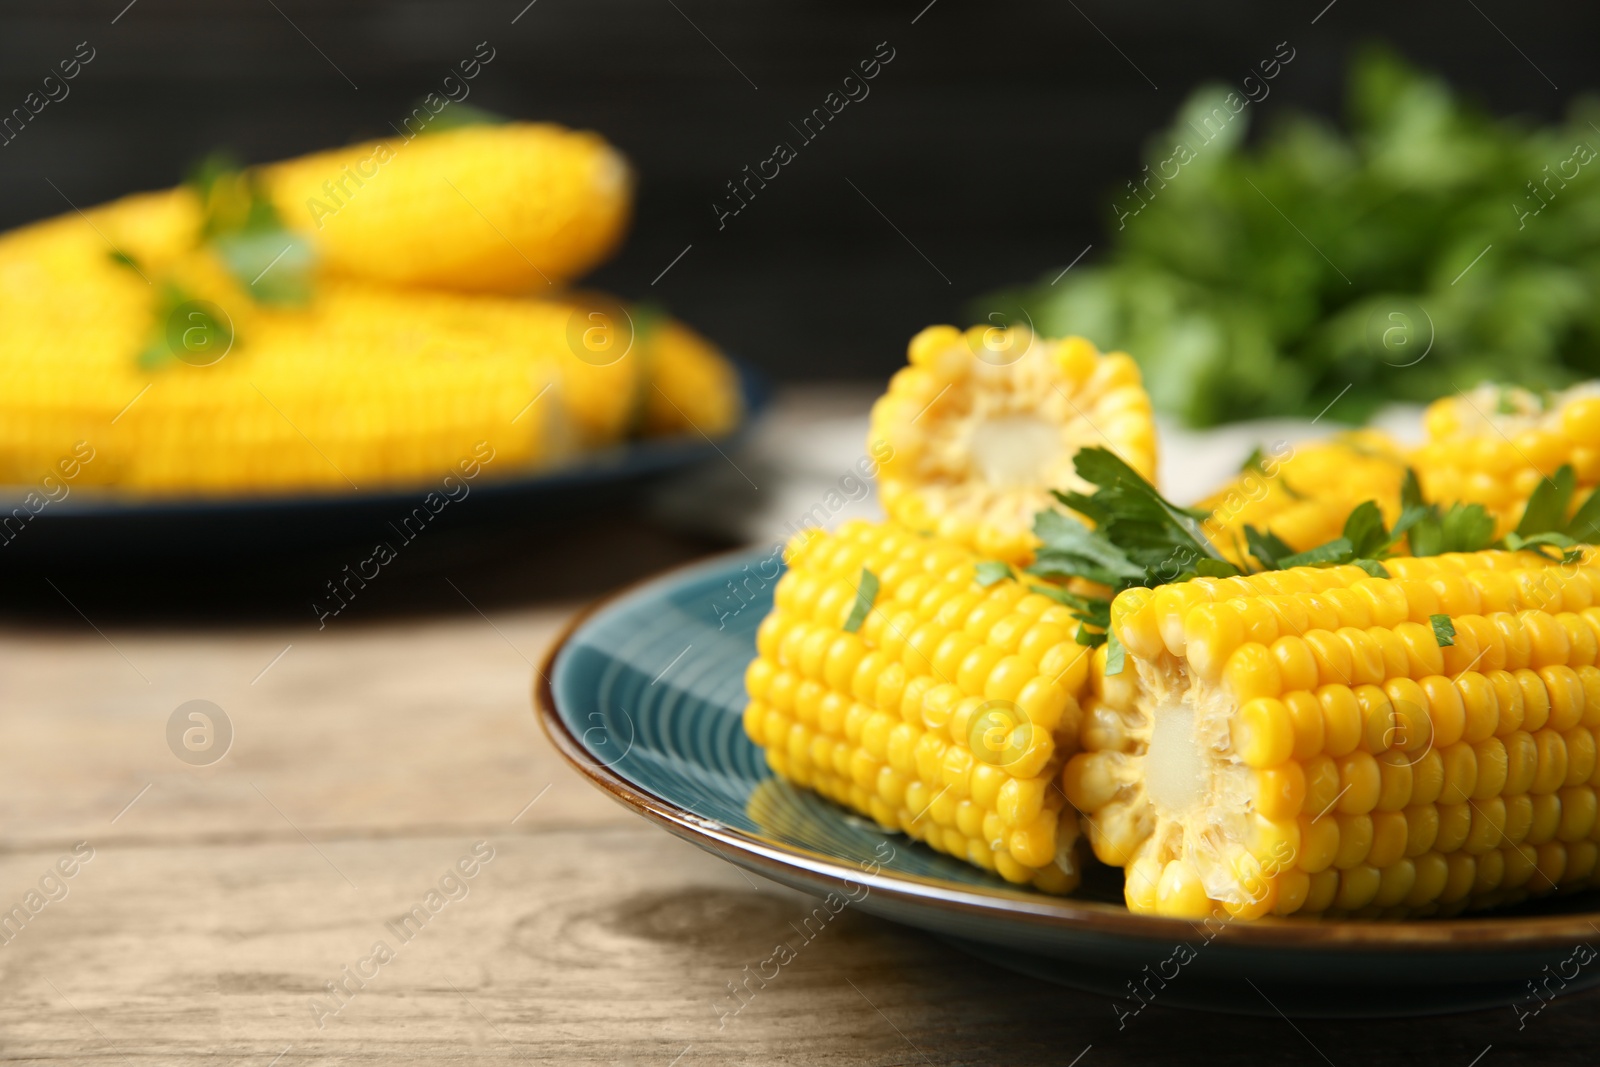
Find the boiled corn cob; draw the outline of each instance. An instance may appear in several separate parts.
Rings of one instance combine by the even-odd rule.
[[[1348,515],[1356,505],[1370,499],[1378,503],[1388,523],[1397,517],[1406,462],[1402,448],[1384,433],[1368,429],[1349,432],[1321,441],[1291,446],[1284,444],[1257,453],[1234,482],[1197,505],[1212,514],[1204,525],[1209,536],[1233,560],[1240,563],[1245,525],[1271,532],[1296,551],[1304,551],[1338,537]]]
[[[0,419],[0,481],[32,483],[82,439],[97,451],[82,481],[160,494],[383,486],[432,479],[487,439],[498,451],[496,474],[548,464],[577,448],[616,442],[639,421],[657,345],[677,360],[721,361],[714,350],[668,321],[639,339],[637,349],[618,358],[586,349],[582,338],[595,313],[614,314],[615,302],[581,296],[537,300],[393,290],[327,279],[303,308],[257,305],[209,253],[173,242],[157,215],[183,216],[182,197],[159,193],[89,211],[31,226],[0,238]],[[166,335],[158,295],[169,282],[223,309],[234,330],[233,346],[215,365],[193,366],[179,358],[143,367],[140,351]],[[133,258],[131,267],[111,260],[112,244]]]
[[[285,223],[309,238],[329,273],[389,284],[491,292],[550,291],[550,287],[582,274],[610,254],[626,229],[631,207],[631,178],[625,160],[599,136],[544,123],[466,126],[440,133],[361,144],[305,156],[261,169],[266,190]]]
[[[497,475],[554,460],[574,434],[564,430],[563,361],[530,333],[550,318],[558,332],[570,308],[478,308],[449,297],[406,298],[384,291],[331,285],[305,310],[256,309],[213,288],[201,289],[217,306],[238,312],[234,343],[214,364],[196,366],[175,358],[153,368],[139,362],[144,339],[158,333],[146,284],[131,276],[131,294],[116,285],[40,293],[40,305],[22,309],[0,295],[0,310],[12,327],[0,335],[0,479],[31,483],[79,439],[96,449],[81,482],[155,495],[360,488],[403,485],[442,477],[481,440],[495,448]],[[521,409],[547,388],[554,394],[517,417]]]
[[[1055,782],[1063,759],[1074,747],[1089,654],[1073,640],[1074,624],[1062,606],[1008,577],[984,588],[975,580],[976,555],[962,545],[890,524],[851,522],[835,533],[804,530],[788,545],[788,570],[775,587],[775,607],[757,631],[758,655],[746,671],[745,729],[776,773],[945,852],[1020,883],[1063,893],[1077,884],[1076,820]]]
[[[1084,816],[1089,841],[1100,860],[1126,868],[1126,902],[1135,912],[1193,918],[1223,910],[1236,917],[1339,913],[1370,916],[1449,914],[1597,884],[1596,730],[1600,728],[1600,561],[1586,548],[1580,560],[1565,565],[1533,553],[1500,551],[1387,560],[1390,579],[1375,578],[1360,567],[1306,568],[1125,590],[1111,605],[1112,630],[1125,652],[1125,670],[1107,673],[1107,649],[1097,652],[1083,718],[1082,749],[1063,769],[1063,788]],[[1441,648],[1435,615],[1454,626],[1453,644]]]
[[[325,273],[376,283],[495,293],[546,292],[603,261],[621,239],[631,212],[631,180],[625,160],[601,138],[550,124],[474,126],[419,137],[410,142],[370,142],[260,167],[257,172],[284,225],[306,237]],[[199,242],[206,214],[193,188],[186,187],[125,197],[88,213],[103,236],[90,235],[102,254],[116,247],[156,274]],[[75,213],[9,233],[6,241],[19,241],[46,255],[49,240],[66,235],[70,257],[82,219]]]
[[[1052,504],[1050,490],[1082,488],[1071,463],[1077,449],[1092,444],[1110,447],[1148,478],[1156,465],[1155,430],[1136,364],[1124,353],[1101,354],[1085,339],[1046,340],[1023,328],[958,330],[946,325],[922,330],[909,344],[909,366],[898,371],[872,411],[869,447],[873,455],[888,455],[878,474],[879,496],[888,515],[899,523],[968,545],[984,556],[1015,563],[1027,562],[1038,542],[1032,532],[1034,514]]]
[[[1532,492],[1562,465],[1571,465],[1577,480],[1575,502],[1581,504],[1600,482],[1600,382],[1587,382],[1555,395],[1540,395],[1521,388],[1488,384],[1432,403],[1424,418],[1427,440],[1411,457],[1424,493],[1431,499],[1481,503],[1495,517],[1501,533],[1515,526]]]

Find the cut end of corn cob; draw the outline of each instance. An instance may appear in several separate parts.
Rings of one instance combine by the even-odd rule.
[[[1305,551],[1339,537],[1350,512],[1363,501],[1376,500],[1388,524],[1397,517],[1406,463],[1402,448],[1384,433],[1371,429],[1348,432],[1323,441],[1290,446],[1283,442],[1260,451],[1258,459],[1225,488],[1197,505],[1213,514],[1204,524],[1211,541],[1237,564],[1243,562],[1244,526],[1271,532],[1296,551]]]
[[[1185,918],[1336,913],[1372,917],[1449,914],[1597,884],[1596,729],[1600,727],[1600,669],[1595,665],[1600,624],[1600,567],[1588,549],[1582,561],[1567,566],[1533,553],[1491,552],[1386,560],[1392,579],[1375,579],[1358,567],[1306,568],[1124,591],[1112,604],[1112,629],[1126,650],[1125,670],[1109,676],[1098,652],[1083,716],[1082,749],[1063,769],[1064,791],[1085,816],[1088,840],[1101,861],[1126,868],[1125,895],[1132,911]],[[1447,614],[1454,628],[1453,644],[1441,648],[1430,621]]]
[[[1102,354],[1085,339],[1045,340],[1023,327],[958,329],[940,325],[920,332],[909,345],[909,365],[898,372],[873,409],[870,444],[873,455],[888,455],[879,472],[879,497],[892,520],[966,544],[986,557],[1026,563],[1038,543],[1031,530],[1035,514],[1054,505],[1050,490],[1085,489],[1071,466],[1076,451],[1088,445],[1108,446],[1145,477],[1155,474],[1156,449],[1151,410],[1136,364],[1125,353]]]
[[[581,274],[611,254],[626,228],[631,211],[632,178],[624,158],[597,134],[571,131],[552,124],[514,123],[463,127],[444,132],[367,143],[306,156],[263,168],[268,193],[286,224],[311,238],[328,272],[398,285],[506,293],[545,290]]]
[[[1590,381],[1556,394],[1538,394],[1522,388],[1489,384],[1433,402],[1423,419],[1428,440],[1412,456],[1423,492],[1430,499],[1481,503],[1495,517],[1501,534],[1515,526],[1532,492],[1565,463],[1573,468],[1578,491],[1574,503],[1581,504],[1600,482],[1600,382]]]
[[[1064,893],[1078,883],[1076,817],[1056,783],[1062,760],[1074,749],[1079,725],[1078,699],[1088,673],[1088,651],[1073,640],[1077,622],[1056,602],[1009,578],[982,588],[974,578],[977,556],[961,544],[924,536],[898,525],[852,522],[833,533],[804,530],[788,546],[788,570],[775,588],[775,607],[757,632],[758,657],[748,666],[745,729],[777,774],[873,818],[886,829],[900,831],[1016,883]],[[871,588],[863,570],[879,579],[870,609],[856,610]]]

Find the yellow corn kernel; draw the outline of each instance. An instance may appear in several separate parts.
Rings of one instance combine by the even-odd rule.
[[[1273,767],[1285,761],[1293,754],[1294,730],[1287,708],[1279,701],[1268,698],[1248,699],[1231,722],[1232,742],[1234,749],[1248,766],[1260,768]]]

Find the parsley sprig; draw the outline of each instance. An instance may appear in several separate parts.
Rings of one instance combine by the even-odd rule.
[[[1270,531],[1245,525],[1239,565],[1223,556],[1201,526],[1210,513],[1173,504],[1115,454],[1100,447],[1078,452],[1073,465],[1081,478],[1095,487],[1092,493],[1054,491],[1057,500],[1076,515],[1056,509],[1038,513],[1033,529],[1041,544],[1025,573],[1049,581],[1032,587],[1066,605],[1080,624],[1076,641],[1089,647],[1107,643],[1108,674],[1120,671],[1124,652],[1110,630],[1110,604],[1117,594],[1130,588],[1152,588],[1201,576],[1225,577],[1305,566],[1356,565],[1376,577],[1390,577],[1382,561],[1398,553],[1403,540],[1410,555],[1424,556],[1498,548],[1535,551],[1566,563],[1580,558],[1579,544],[1592,543],[1600,527],[1600,492],[1593,495],[1568,519],[1577,481],[1570,467],[1562,467],[1531,495],[1517,529],[1496,541],[1494,519],[1479,503],[1442,506],[1424,500],[1414,472],[1408,471],[1402,485],[1400,514],[1391,528],[1375,500],[1352,509],[1338,538],[1298,553]],[[980,584],[992,584],[1013,573],[1004,563],[984,562],[977,567]],[[1440,645],[1451,644],[1455,631],[1446,615],[1430,619]],[[1076,591],[1063,586],[1073,578],[1105,588],[1105,593]]]
[[[1213,546],[1200,524],[1210,513],[1173,504],[1115,454],[1100,447],[1079,451],[1073,463],[1079,476],[1097,488],[1092,494],[1054,491],[1057,501],[1093,522],[1093,528],[1072,514],[1056,510],[1042,511],[1036,517],[1034,531],[1041,544],[1027,573],[1052,580],[1082,579],[1108,588],[1109,596],[1069,591],[1058,586],[1035,586],[1069,608],[1080,623],[1076,641],[1089,647],[1106,643],[1110,625],[1110,603],[1117,593],[1135,587],[1151,587],[1203,575],[1222,577],[1243,573]],[[1108,657],[1120,654],[1120,647],[1108,648]]]
[[[201,202],[203,215],[201,238],[215,251],[232,276],[253,299],[263,304],[302,305],[310,298],[314,254],[307,238],[288,229],[254,171],[244,169],[226,153],[214,153],[202,161],[191,173],[187,183]]]

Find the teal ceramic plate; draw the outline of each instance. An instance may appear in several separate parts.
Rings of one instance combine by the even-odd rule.
[[[1119,1013],[1150,1003],[1242,1013],[1323,1016],[1411,1015],[1543,1003],[1529,991],[1537,984],[1543,998],[1600,983],[1600,961],[1587,943],[1600,943],[1600,902],[1592,892],[1505,913],[1450,920],[1406,922],[1275,920],[1207,926],[1130,914],[1121,903],[1120,872],[1096,867],[1076,894],[1065,899],[1018,889],[775,778],[742,730],[743,677],[781,565],[770,550],[722,557],[665,575],[594,607],[579,617],[553,649],[535,685],[535,703],[545,729],[565,757],[598,787],[644,816],[730,862],[820,898],[825,909],[852,907],[932,932],[995,964],[1116,999]]]

